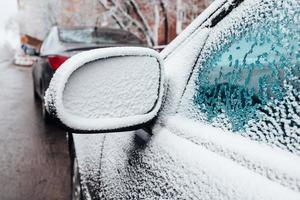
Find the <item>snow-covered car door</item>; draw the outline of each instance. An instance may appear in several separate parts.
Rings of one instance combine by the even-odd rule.
[[[213,7],[209,8],[184,34],[189,37],[178,46],[171,44],[162,54],[167,56],[165,65],[168,84],[164,106],[154,127],[151,135],[142,130],[127,132],[98,135],[74,135],[81,175],[82,190],[86,197],[93,199],[244,199],[300,199],[299,115],[299,70],[299,26],[294,26],[300,18],[295,18],[299,10],[299,2],[293,1],[246,0],[212,28],[200,24]],[[287,132],[272,131],[280,127]],[[226,2],[219,0],[213,6]]]
[[[242,199],[256,194],[260,190],[252,189],[257,187],[263,190],[261,194],[266,195],[271,185],[277,187],[281,194],[285,194],[284,199],[289,199],[288,194],[297,194],[299,199],[300,190],[300,79],[300,2],[295,0],[284,1],[274,0],[245,0],[227,16],[212,28],[207,30],[207,36],[203,35],[194,40],[194,44],[180,49],[172,60],[173,54],[166,59],[166,69],[169,80],[169,93],[175,94],[179,100],[167,98],[164,110],[167,114],[161,116],[161,125],[155,128],[159,134],[174,134],[192,143],[189,148],[178,144],[177,152],[185,150],[185,158],[191,158],[198,167],[195,176],[202,172],[203,183],[207,180],[211,181],[209,185],[225,195],[221,198],[235,199],[237,194],[244,189]],[[192,45],[200,44],[203,37],[207,39],[188,76],[182,65],[185,56],[186,67],[190,68]],[[174,83],[179,79],[189,81],[182,94],[182,84]],[[204,152],[191,155],[187,149],[197,148]],[[181,72],[171,69],[175,65]]]

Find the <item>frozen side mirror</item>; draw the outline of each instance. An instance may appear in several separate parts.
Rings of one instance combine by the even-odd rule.
[[[46,92],[45,99],[47,111],[54,117],[58,119],[66,128],[74,132],[81,132],[96,133],[123,130],[131,130],[152,120],[157,114],[160,108],[162,102],[163,88],[163,68],[162,61],[158,53],[150,49],[138,47],[117,47],[113,48],[106,48],[93,50],[81,53],[74,56],[67,60],[55,73]]]

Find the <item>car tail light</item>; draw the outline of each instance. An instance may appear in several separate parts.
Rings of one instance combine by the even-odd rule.
[[[57,70],[69,57],[63,56],[49,56],[48,59],[48,61],[53,70]]]

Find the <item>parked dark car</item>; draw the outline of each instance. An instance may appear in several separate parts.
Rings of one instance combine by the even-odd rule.
[[[34,64],[32,73],[33,77],[34,93],[35,98],[42,99],[42,114],[46,122],[49,120],[49,116],[44,107],[44,94],[55,71],[59,68],[61,64],[74,55],[80,52],[98,48],[102,48],[120,46],[146,46],[146,44],[131,33],[123,30],[106,28],[88,27],[82,27],[64,28],[55,26],[48,33],[41,47],[38,61]]]
[[[233,200],[260,199],[300,199],[300,45],[300,20],[299,16],[300,0],[216,0],[180,35],[159,54],[148,48],[132,47],[100,49],[75,55],[64,63],[56,72],[46,93],[46,107],[50,114],[58,120],[68,132],[72,169],[72,199],[228,199]]]

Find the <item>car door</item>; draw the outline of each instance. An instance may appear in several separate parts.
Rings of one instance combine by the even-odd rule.
[[[226,17],[208,31],[209,35],[196,60],[189,75],[185,74],[188,83],[183,90],[174,84],[169,89],[174,94],[179,93],[178,98],[170,100],[164,107],[169,113],[161,119],[162,126],[174,134],[232,161],[262,177],[298,193],[300,188],[299,166],[300,144],[300,92],[299,88],[300,50],[299,1],[277,1],[244,1]],[[174,57],[178,60],[178,55],[189,58],[190,50],[185,50]],[[169,55],[166,64],[177,65],[172,60],[173,55]],[[170,68],[171,78],[178,76]],[[185,63],[178,63],[183,71]],[[216,168],[222,169],[223,164]],[[187,68],[191,68],[190,64]]]
[[[83,192],[87,199],[258,199],[300,199],[300,173],[298,168],[300,163],[298,147],[299,143],[299,77],[299,30],[291,18],[297,15],[298,1],[257,1],[245,0],[213,26],[206,25],[202,17],[185,33],[189,36],[179,38],[161,54],[165,56],[168,88],[164,105],[151,134],[143,130],[95,135],[74,135]],[[285,133],[273,130],[281,127]],[[225,1],[218,1],[214,5],[220,5]],[[228,2],[223,7],[233,5]]]

